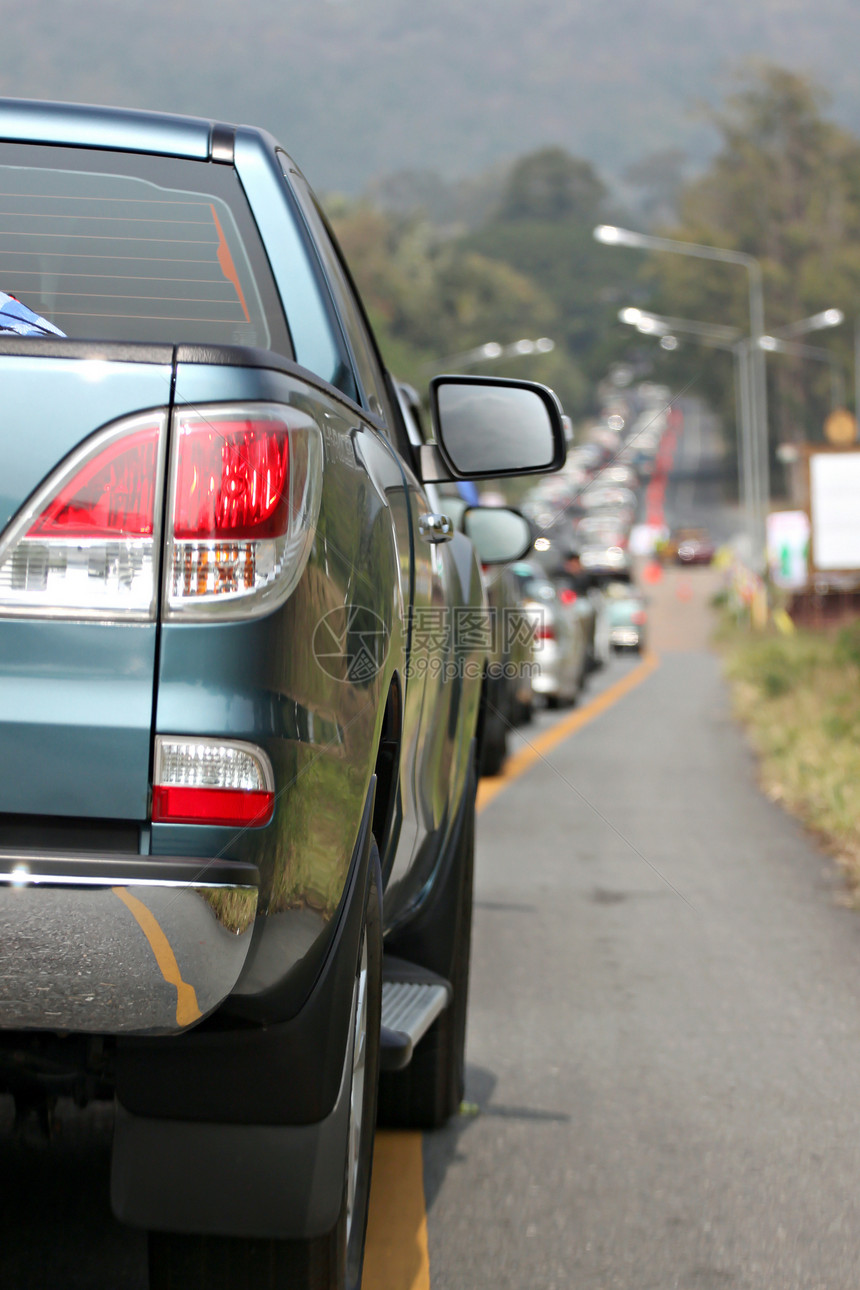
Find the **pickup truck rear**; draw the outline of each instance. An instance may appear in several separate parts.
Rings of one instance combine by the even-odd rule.
[[[436,442],[412,443],[395,383],[384,367],[340,253],[301,172],[265,132],[204,121],[98,108],[0,101],[0,288],[62,335],[11,335],[0,333],[0,930],[0,1086],[22,1110],[65,1096],[114,1099],[116,1113],[111,1192],[117,1216],[148,1231],[151,1287],[359,1286],[377,1105],[382,1121],[421,1127],[442,1124],[462,1097],[470,935],[475,788],[486,646],[476,626],[486,608],[474,547],[446,516],[433,481],[554,470],[565,453],[559,405],[543,386],[465,377],[438,378],[431,391]],[[489,561],[519,558],[532,539],[523,518],[501,511]],[[419,623],[442,624],[421,653]]]

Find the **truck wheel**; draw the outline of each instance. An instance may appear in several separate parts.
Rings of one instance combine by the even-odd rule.
[[[495,711],[486,711],[484,730],[481,746],[479,771],[482,777],[496,775],[500,773],[507,756],[507,727],[501,714]]]
[[[475,797],[476,783],[472,772],[466,790],[468,795],[455,853],[436,900],[413,940],[407,932],[390,950],[394,954],[427,967],[445,977],[453,987],[453,1000],[416,1046],[410,1065],[400,1072],[383,1072],[380,1078],[378,1121],[382,1126],[431,1130],[443,1126],[458,1110],[463,1099],[465,1076],[465,1047],[471,943],[474,869]]]
[[[381,1008],[382,954],[379,855],[373,842],[362,941],[354,989],[350,1118],[344,1170],[343,1202],[334,1228],[323,1236],[305,1242],[149,1232],[149,1290],[359,1290],[361,1280],[370,1190],[378,1081]]]

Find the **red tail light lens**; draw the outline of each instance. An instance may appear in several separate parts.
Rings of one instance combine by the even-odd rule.
[[[282,537],[288,527],[290,494],[288,429],[284,422],[268,419],[185,423],[181,425],[174,511],[174,537],[184,539],[217,539],[234,540]]]
[[[88,539],[127,537],[152,537],[154,529],[159,423],[153,423],[110,443],[76,472],[49,503],[27,532],[27,537],[77,538]]]
[[[535,631],[535,639],[538,641],[554,641],[556,638],[554,627],[548,624],[540,624]]]
[[[274,807],[274,793],[209,788],[156,786],[153,790],[152,818],[154,823],[181,823],[230,826],[263,826],[271,820]]]
[[[559,592],[559,600],[563,605],[568,606],[575,604],[577,598],[577,594],[573,589],[567,588],[562,588]]]
[[[48,479],[7,528],[0,541],[0,611],[11,615],[150,621],[155,617],[157,552],[161,523],[166,412],[161,409],[118,421],[90,436]]]
[[[274,779],[271,764],[264,751],[255,745],[239,741],[157,736],[155,742],[152,818],[154,823],[178,823],[235,826],[263,826],[271,820],[274,810]]]
[[[319,509],[322,475],[321,432],[309,416],[290,406],[277,404],[249,404],[195,409],[174,414],[171,523],[166,573],[167,616],[199,619],[254,616],[272,609],[292,592],[305,566],[314,535]]]

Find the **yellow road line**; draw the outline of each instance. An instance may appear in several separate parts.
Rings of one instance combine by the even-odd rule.
[[[172,947],[154,915],[143,903],[123,887],[113,887],[113,892],[128,908],[140,926],[152,950],[159,968],[165,980],[176,988],[177,994],[176,1019],[178,1025],[187,1026],[202,1016],[193,986],[183,980]]]
[[[500,775],[482,779],[479,785],[477,797],[477,809],[480,813],[505,789],[535,763],[575,732],[604,712],[654,672],[659,665],[659,656],[649,652],[636,668],[586,704],[531,741],[507,759]]]
[[[363,1281],[372,1290],[430,1290],[430,1278],[427,1223],[423,1177],[422,1133],[416,1132],[378,1131],[376,1135]]]

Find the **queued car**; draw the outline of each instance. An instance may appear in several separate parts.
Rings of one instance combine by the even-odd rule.
[[[631,559],[627,550],[620,544],[607,545],[603,544],[582,547],[581,556],[583,567],[591,572],[597,582],[608,577],[617,578],[628,577],[631,569]]]
[[[0,357],[5,409],[0,514],[0,913],[5,967],[0,975],[0,1087],[26,1109],[64,1095],[115,1102],[110,1200],[117,1217],[148,1232],[151,1290],[280,1286],[353,1290],[360,1284],[377,1103],[381,1122],[422,1128],[444,1123],[462,1097],[469,959],[478,726],[487,660],[483,589],[474,550],[428,487],[439,481],[557,470],[565,456],[561,410],[552,392],[527,382],[440,376],[430,386],[435,442],[411,444],[395,384],[383,366],[347,269],[305,178],[276,141],[259,129],[160,114],[0,100],[0,179],[6,231],[0,238]],[[494,559],[519,558],[523,531],[518,516],[512,540],[497,534]]]
[[[583,559],[588,548],[580,549],[577,539],[571,536],[570,525],[555,529],[551,538],[543,534],[536,543],[530,557],[553,583],[560,603],[573,609],[581,624],[586,644],[586,672],[602,667],[610,657],[609,629],[604,596],[601,589],[605,579],[605,571],[588,569]],[[571,556],[574,560],[574,566],[569,565]]]
[[[707,530],[699,528],[687,528],[678,530],[670,539],[670,548],[677,563],[687,565],[710,565],[716,553],[716,547]]]
[[[499,775],[508,754],[509,735],[512,729],[531,720],[534,699],[533,685],[535,637],[530,619],[522,610],[518,586],[511,569],[509,555],[496,559],[492,549],[508,550],[507,544],[497,548],[496,531],[504,535],[515,522],[521,527],[513,531],[523,533],[523,555],[531,547],[531,528],[525,516],[500,506],[469,506],[462,497],[445,496],[443,505],[455,524],[463,530],[478,533],[477,545],[487,603],[488,657],[482,689],[478,773],[481,777]]]
[[[613,651],[630,650],[642,652],[646,645],[647,611],[644,600],[628,583],[611,583],[606,588],[609,628],[609,639]]]
[[[535,566],[527,562],[518,562],[511,567],[518,584],[522,609],[534,624],[534,659],[536,670],[532,678],[532,686],[535,694],[542,697],[549,709],[575,702],[582,687],[587,669],[588,655],[585,624],[573,601],[559,592],[550,580]]]
[[[576,538],[582,545],[606,546],[613,545],[624,547],[627,543],[629,530],[629,526],[624,518],[620,518],[614,513],[599,513],[584,517],[575,523],[574,529]]]

